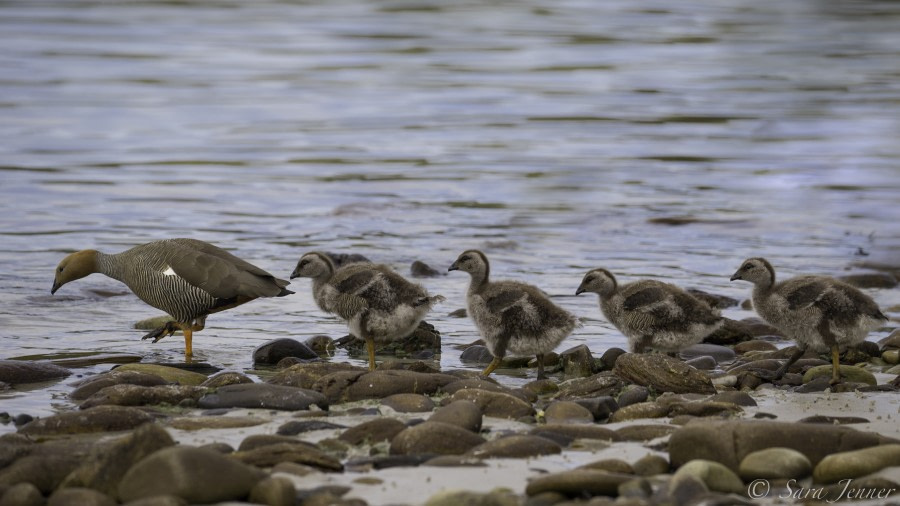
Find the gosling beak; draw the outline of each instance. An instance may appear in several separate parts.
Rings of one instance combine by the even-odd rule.
[[[448,272],[457,270],[459,269],[458,264],[459,263],[455,262],[448,268]]]
[[[294,272],[292,272],[289,279],[294,279],[300,276],[299,275],[295,270]]]
[[[62,286],[57,282],[59,281],[54,281],[54,282],[51,289],[51,295],[56,293],[55,292]]]
[[[741,280],[743,279],[738,271],[731,276],[730,281]]]
[[[579,286],[575,293],[576,296],[582,294],[580,293],[584,293],[586,290],[581,286]]]

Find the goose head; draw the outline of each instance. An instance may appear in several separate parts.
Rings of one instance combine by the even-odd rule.
[[[98,252],[94,250],[83,250],[71,254],[65,257],[56,268],[54,281],[51,290],[52,295],[61,287],[67,283],[80,279],[98,271],[97,262],[97,258]]]
[[[617,282],[613,274],[608,270],[601,268],[597,268],[586,273],[581,283],[576,291],[576,295],[586,292],[596,293],[602,297],[604,297],[614,293],[617,287]]]
[[[487,277],[490,269],[488,260],[485,254],[478,250],[467,250],[459,255],[456,261],[449,267],[448,271],[460,270],[468,273],[474,277]]]
[[[772,286],[775,282],[775,271],[771,264],[764,258],[751,258],[744,261],[739,269],[730,278],[731,281],[740,280],[748,281],[756,285],[765,287]]]
[[[299,277],[304,277],[316,279],[331,276],[335,271],[334,265],[330,258],[325,254],[321,252],[310,252],[303,255],[298,262],[290,277],[292,279]]]

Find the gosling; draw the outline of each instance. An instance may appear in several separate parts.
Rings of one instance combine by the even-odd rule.
[[[190,359],[192,355],[192,334],[203,329],[208,315],[235,307],[261,297],[280,297],[295,293],[284,288],[288,283],[214,245],[198,240],[186,238],[176,238],[146,243],[117,254],[106,254],[90,249],[73,253],[64,258],[57,267],[51,295],[66,284],[94,273],[101,273],[124,283],[144,302],[171,315],[174,319],[145,335],[142,339],[153,339],[154,343],[178,330],[183,332],[185,344],[185,358]]]
[[[831,351],[832,365],[831,385],[840,383],[839,355],[842,347],[854,346],[865,340],[867,334],[889,321],[871,298],[854,287],[830,277],[805,275],[776,283],[775,269],[765,258],[751,258],[744,261],[740,268],[732,275],[731,280],[745,280],[754,284],[752,299],[754,308],[761,317],[797,343],[797,349],[787,361],[769,379],[778,379],[809,349],[819,352]]]
[[[619,286],[613,274],[606,269],[598,268],[587,272],[576,292],[576,296],[588,291],[599,294],[601,311],[608,320],[627,337],[630,350],[635,353],[643,353],[649,348],[668,353],[676,353],[684,348],[700,342],[725,324],[723,318],[707,304],[674,285],[654,280],[641,280]]]
[[[420,285],[410,282],[387,266],[365,262],[349,264],[337,269],[328,255],[320,252],[308,252],[300,258],[290,278],[305,277],[312,279],[312,291],[314,299],[319,308],[327,313],[336,315],[346,321],[352,335],[365,341],[367,349],[370,370],[375,370],[375,343],[387,343],[407,336],[412,333],[421,321],[437,302],[444,300],[443,296],[429,296],[427,290]]]
[[[503,357],[508,353],[515,355],[536,355],[539,379],[545,378],[543,363],[544,354],[551,351],[571,333],[580,323],[575,316],[554,304],[537,288],[528,284],[512,281],[491,282],[489,278],[490,270],[489,262],[485,254],[477,250],[469,250],[462,253],[447,271],[461,270],[472,275],[467,295],[467,309],[494,359],[481,374],[486,377],[499,366]]]

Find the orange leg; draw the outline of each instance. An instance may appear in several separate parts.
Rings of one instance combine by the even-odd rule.
[[[374,340],[370,338],[366,338],[365,340],[368,353],[369,363],[369,370],[374,371],[376,367],[375,360],[375,345]]]
[[[482,373],[482,377],[486,378],[500,365],[501,359],[497,357],[494,357],[490,364],[486,367]]]
[[[839,355],[839,347],[835,344],[832,348],[832,360],[833,370],[832,379],[829,381],[832,386],[841,382],[840,370]]]

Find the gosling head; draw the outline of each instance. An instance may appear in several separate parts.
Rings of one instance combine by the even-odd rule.
[[[769,287],[775,283],[775,271],[771,264],[764,258],[751,258],[744,261],[740,268],[731,276],[730,281],[743,280],[748,281],[758,286]]]
[[[467,272],[472,276],[476,276],[480,275],[486,278],[489,273],[489,263],[485,254],[478,250],[468,250],[460,254],[456,261],[449,267],[448,272],[456,270]]]
[[[613,274],[608,270],[601,268],[597,268],[586,273],[581,283],[576,291],[576,295],[586,292],[596,293],[602,297],[608,296],[614,293],[617,288],[617,282]]]
[[[306,277],[315,279],[329,276],[333,274],[335,269],[333,262],[327,255],[321,252],[310,252],[303,255],[298,262],[290,277],[291,280],[298,277]]]
[[[51,290],[52,295],[61,287],[67,283],[80,279],[98,271],[97,264],[97,256],[98,252],[95,250],[83,250],[71,254],[65,257],[58,265],[55,272],[55,278]]]

